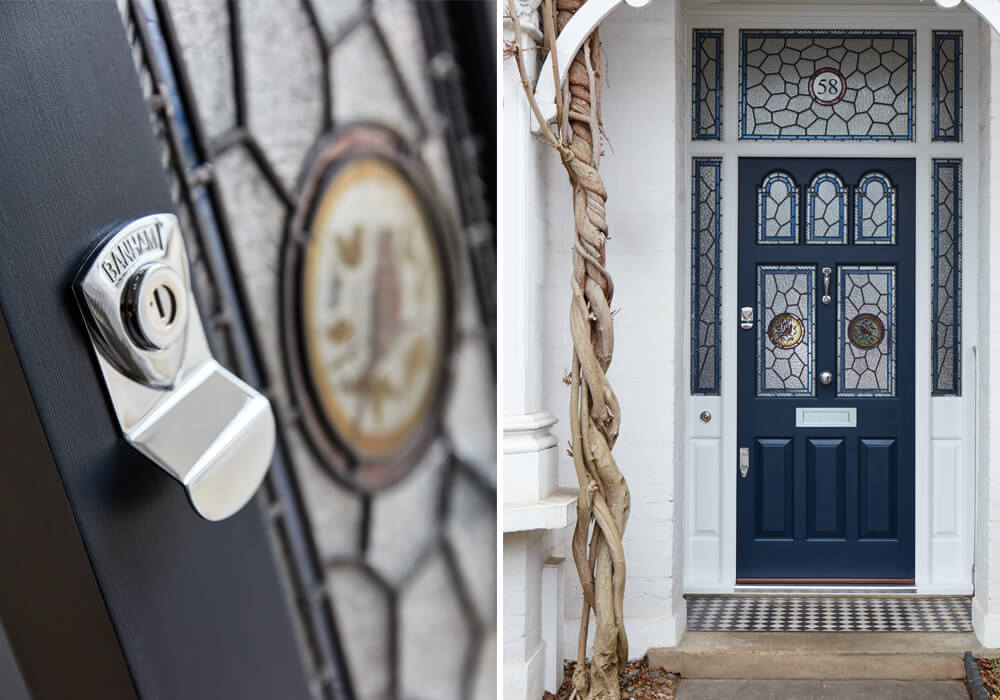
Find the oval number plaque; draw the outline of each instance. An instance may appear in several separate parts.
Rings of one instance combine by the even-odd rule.
[[[846,91],[846,81],[840,72],[832,68],[820,68],[810,77],[808,85],[810,94],[814,101],[823,105],[832,105],[838,102],[843,98]]]

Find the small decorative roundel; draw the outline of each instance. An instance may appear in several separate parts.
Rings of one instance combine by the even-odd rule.
[[[783,313],[774,317],[769,324],[767,333],[772,343],[778,348],[787,349],[795,347],[802,341],[804,334],[803,322],[796,316],[789,313]]]
[[[822,105],[834,105],[844,97],[846,90],[846,82],[843,75],[835,68],[821,68],[813,73],[808,82],[809,93],[815,102]]]
[[[307,436],[335,477],[371,490],[387,486],[412,469],[437,433],[447,380],[445,363],[450,353],[452,306],[444,219],[428,186],[424,171],[393,134],[366,125],[344,131],[321,148],[303,190],[303,200],[290,225],[283,270],[284,322],[289,374]]]
[[[848,336],[851,343],[860,348],[867,349],[874,347],[882,341],[885,331],[882,321],[875,315],[866,313],[857,316],[848,323]]]

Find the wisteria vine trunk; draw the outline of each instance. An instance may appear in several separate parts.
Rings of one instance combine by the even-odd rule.
[[[542,118],[524,64],[521,28],[512,0],[507,0],[507,15],[513,27],[514,41],[506,43],[505,54],[514,57],[526,96],[540,127],[538,136],[558,152],[572,185],[575,232],[572,253],[570,324],[573,346],[572,367],[569,375],[571,450],[579,485],[576,524],[571,547],[584,595],[572,696],[588,700],[620,700],[619,679],[628,657],[628,644],[623,617],[625,562],[622,540],[630,508],[629,487],[612,454],[620,426],[619,402],[606,376],[613,353],[612,281],[607,269],[605,244],[609,236],[605,213],[606,191],[598,170],[601,153],[601,125],[602,49],[597,29],[586,39],[571,63],[565,84],[560,86],[555,38],[586,0],[545,0],[543,8],[544,48],[551,57],[557,110],[554,128]],[[592,666],[588,677],[585,660],[591,611],[595,619]]]

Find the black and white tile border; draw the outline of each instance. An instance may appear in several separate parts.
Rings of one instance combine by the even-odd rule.
[[[970,597],[878,597],[856,596],[776,596],[735,595],[731,596],[687,596],[687,628],[692,631],[765,632],[972,632]]]

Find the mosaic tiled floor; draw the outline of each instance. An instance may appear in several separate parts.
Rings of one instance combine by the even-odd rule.
[[[731,596],[688,596],[687,601],[688,629],[692,631],[773,632],[972,632],[969,597],[954,597],[776,596],[735,595]]]

